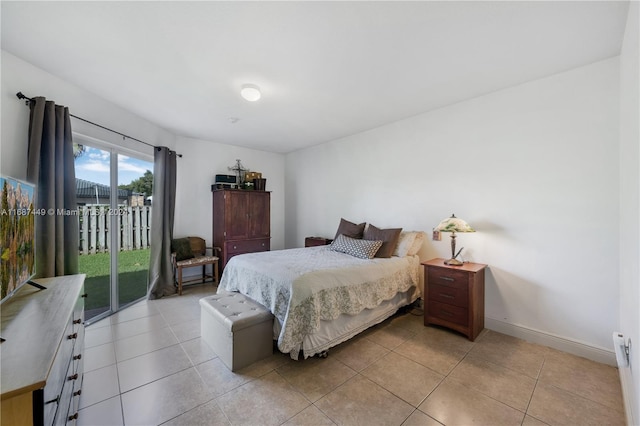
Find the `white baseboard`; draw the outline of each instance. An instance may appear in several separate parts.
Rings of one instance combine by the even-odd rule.
[[[617,366],[615,351],[590,345],[566,338],[554,335],[537,330],[504,322],[493,318],[485,317],[485,327],[491,330],[549,347],[598,362],[613,366]]]
[[[613,344],[617,358],[618,368],[625,408],[626,417],[628,425],[636,425],[634,415],[634,403],[638,401],[634,395],[632,371],[633,360],[629,356],[631,348],[631,340],[626,338],[621,332],[612,332]]]
[[[619,368],[619,373],[624,401],[625,413],[628,425],[638,425],[634,417],[633,412],[633,406],[634,396],[631,373],[629,367],[625,368]]]

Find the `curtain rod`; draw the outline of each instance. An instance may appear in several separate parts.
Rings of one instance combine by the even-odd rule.
[[[131,139],[146,145],[154,148],[160,150],[160,147],[151,144],[130,136],[90,121],[72,114],[69,114],[70,116],[87,123],[103,129],[119,135],[125,138]],[[23,99],[26,101],[26,105],[29,105],[29,102],[33,102],[35,99],[28,97],[21,92],[18,92],[16,95],[18,99]],[[175,153],[177,156],[181,158],[182,154]]]

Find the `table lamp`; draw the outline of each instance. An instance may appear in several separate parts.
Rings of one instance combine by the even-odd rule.
[[[441,232],[451,232],[451,258],[443,262],[447,265],[454,266],[459,266],[463,265],[463,262],[456,259],[462,250],[462,247],[456,254],[456,232],[475,232],[468,223],[452,214],[452,216],[441,221],[439,225],[434,229]]]

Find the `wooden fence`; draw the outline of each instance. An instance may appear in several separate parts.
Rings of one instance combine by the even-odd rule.
[[[91,254],[107,252],[111,251],[111,218],[115,216],[116,220],[116,228],[118,245],[117,249],[121,251],[136,250],[149,248],[150,238],[151,212],[153,207],[149,206],[130,207],[122,206],[115,210],[104,205],[78,206],[80,241],[80,254]]]

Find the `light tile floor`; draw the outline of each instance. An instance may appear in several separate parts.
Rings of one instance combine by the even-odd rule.
[[[474,343],[448,330],[423,326],[422,317],[413,313],[399,314],[349,341],[330,350],[328,358],[293,361],[286,355],[278,353],[237,373],[231,373],[200,338],[200,298],[216,292],[213,286],[190,286],[183,295],[142,302],[87,327],[84,383],[80,402],[79,425],[404,425],[624,425],[624,414],[618,373],[615,368],[488,330],[484,331]]]

